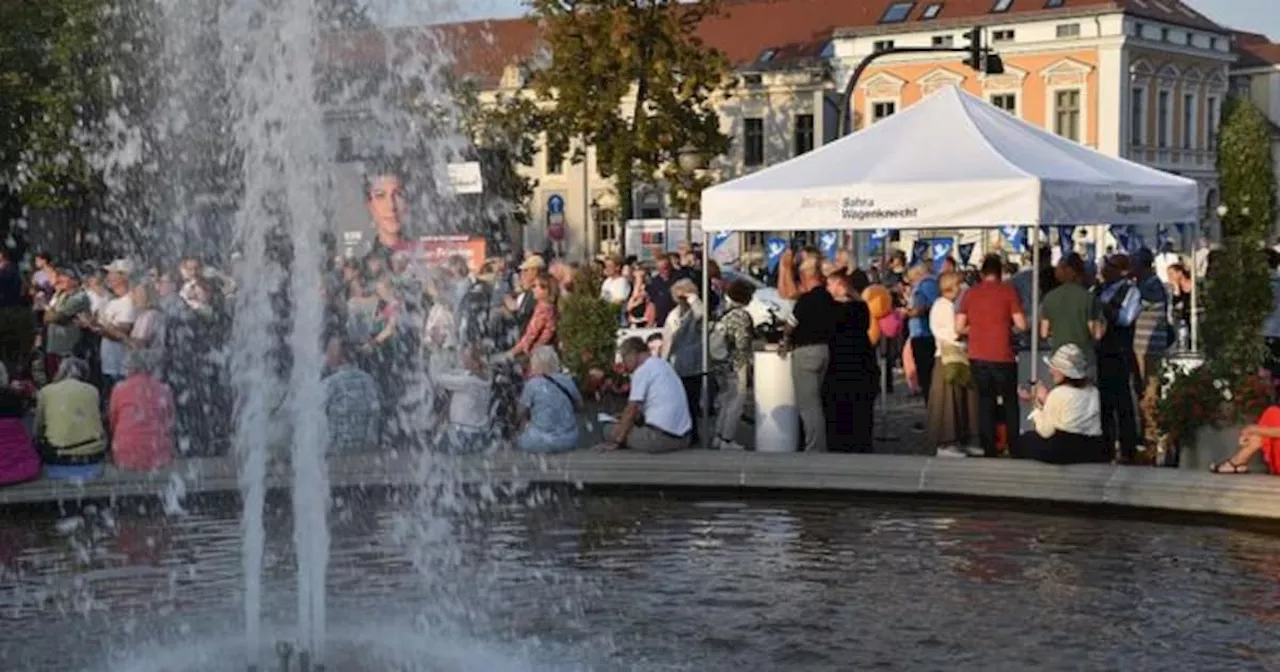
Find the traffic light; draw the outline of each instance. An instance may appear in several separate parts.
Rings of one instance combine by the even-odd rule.
[[[1004,69],[1002,59],[999,55],[993,52],[983,44],[983,28],[975,27],[965,33],[964,37],[967,42],[967,56],[964,61],[966,65],[975,71],[990,75],[1004,74]]]
[[[983,31],[981,27],[974,27],[965,33],[964,37],[967,42],[968,57],[963,61],[968,67],[976,71],[982,71],[983,67],[983,55],[984,49],[982,39],[983,35]]]

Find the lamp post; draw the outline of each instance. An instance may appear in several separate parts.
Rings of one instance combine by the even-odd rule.
[[[706,164],[705,156],[700,149],[691,144],[686,144],[678,151],[677,161],[681,174],[684,179],[685,195],[686,222],[685,239],[689,244],[693,243],[692,234],[693,190],[697,171],[702,170]]]

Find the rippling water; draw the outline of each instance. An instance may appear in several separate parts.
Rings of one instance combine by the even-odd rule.
[[[1280,670],[1280,538],[1252,532],[1128,520],[1052,516],[947,505],[860,501],[679,499],[563,495],[546,504],[504,506],[488,515],[461,546],[456,569],[443,578],[417,569],[399,539],[400,507],[381,501],[337,504],[329,585],[331,638],[355,643],[332,651],[387,650],[406,660],[441,660],[425,669],[500,670],[1013,670],[1052,669],[1205,670]],[[26,513],[0,521],[0,659],[5,670],[186,670],[202,655],[209,669],[237,669],[226,661],[238,641],[240,573],[238,520],[233,507],[212,505],[180,517],[165,517],[131,507],[76,516]],[[271,637],[290,637],[294,592],[290,521],[277,511],[268,519],[265,620],[284,625]],[[362,664],[331,660],[330,670],[369,669],[367,655],[348,653]]]

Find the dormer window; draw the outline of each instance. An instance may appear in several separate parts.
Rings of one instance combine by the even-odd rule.
[[[1000,13],[1009,11],[1014,0],[995,0],[991,10],[992,13]]]
[[[923,20],[931,20],[938,17],[943,7],[943,3],[934,3],[927,6],[922,13],[920,18]]]
[[[916,4],[912,1],[894,2],[889,5],[880,19],[880,23],[899,23],[905,21]]]
[[[1065,0],[1046,0],[1045,5],[1045,9],[1054,9],[1063,7]]]
[[[771,61],[777,53],[777,49],[770,48],[763,51],[758,58],[758,62],[763,63],[767,63]]]

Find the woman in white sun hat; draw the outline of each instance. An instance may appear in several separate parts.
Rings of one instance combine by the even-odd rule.
[[[1054,464],[1110,462],[1112,457],[1102,437],[1101,406],[1098,389],[1088,377],[1089,360],[1078,345],[1066,344],[1057,349],[1052,356],[1045,359],[1053,380],[1052,390],[1039,383],[1033,392],[1020,390],[1022,400],[1033,402],[1035,407],[1030,417],[1035,430],[1023,434],[1014,445],[1013,457],[1037,460]]]

